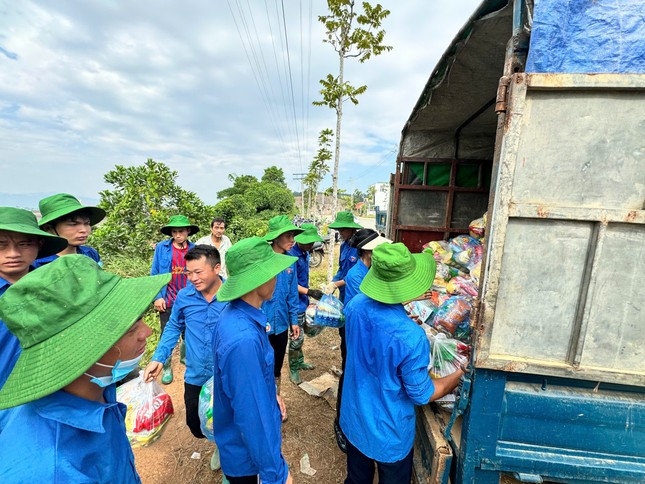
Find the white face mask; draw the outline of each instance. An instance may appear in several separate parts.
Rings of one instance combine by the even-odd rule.
[[[137,368],[139,362],[143,356],[143,352],[141,355],[133,359],[124,361],[118,360],[113,366],[100,363],[94,363],[96,365],[112,369],[111,375],[96,377],[86,372],[83,374],[92,377],[90,381],[102,388],[106,387],[123,379],[131,372]]]

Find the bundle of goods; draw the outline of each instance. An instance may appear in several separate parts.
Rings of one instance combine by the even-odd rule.
[[[320,326],[325,326],[337,328],[344,326],[345,320],[344,321],[343,309],[344,305],[339,299],[334,296],[329,294],[325,294],[317,305],[314,317],[314,324]]]
[[[437,310],[433,317],[431,323],[434,328],[444,332],[461,340],[468,341],[470,334],[470,314],[472,307],[472,303],[470,298],[462,296],[452,296],[443,303]]]
[[[439,378],[450,375],[459,369],[463,365],[467,365],[470,351],[470,347],[466,344],[458,340],[449,337],[443,333],[439,332],[431,332],[429,338],[431,345],[431,354],[430,373],[433,378]]]
[[[485,237],[485,229],[487,221],[487,213],[483,213],[485,214],[481,217],[472,221],[469,225],[469,232],[470,236],[481,240],[483,244]]]
[[[306,336],[314,337],[321,333],[324,328],[325,327],[314,323],[318,303],[313,303],[308,305],[305,315],[305,321],[303,325],[303,330]]]
[[[450,375],[459,369],[462,365],[466,365],[469,361],[470,347],[464,343],[455,339],[450,338],[443,333],[431,330],[427,332],[431,345],[430,374],[432,378],[439,378]],[[452,410],[457,395],[459,391],[458,389],[435,401],[440,405],[448,410]]]
[[[419,323],[425,323],[432,315],[436,308],[432,302],[423,300],[421,301],[412,301],[408,303],[404,306],[409,316],[413,319]]]
[[[449,241],[449,246],[452,252],[452,260],[469,272],[472,266],[473,267],[482,260],[483,248],[481,241],[468,235],[461,235],[456,237],[455,237]]]
[[[173,405],[169,394],[164,391],[159,384],[154,381],[147,383],[142,379],[143,371],[138,377],[122,385],[117,388],[117,400],[128,406],[125,421],[127,435],[132,447],[146,446],[158,439],[166,423],[174,412]]]
[[[213,376],[202,386],[199,396],[198,407],[198,413],[200,421],[200,428],[204,436],[210,441],[214,441],[213,412],[212,413],[213,405]]]

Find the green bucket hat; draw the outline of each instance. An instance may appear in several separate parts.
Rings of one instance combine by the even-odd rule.
[[[432,285],[436,270],[436,265],[433,255],[424,253],[412,254],[403,243],[385,244],[378,245],[373,251],[371,267],[360,286],[360,290],[369,297],[377,301],[388,304],[402,303],[413,299],[421,295]]]
[[[355,222],[353,213],[348,211],[337,212],[336,219],[327,227],[334,229],[353,228],[361,230],[362,226]]]
[[[274,251],[264,238],[258,237],[253,237],[241,240],[232,246],[226,253],[226,264],[228,277],[217,292],[217,299],[222,302],[237,299],[265,283],[297,261],[296,257],[279,254]]]
[[[121,338],[144,312],[160,289],[170,281],[171,274],[126,279],[102,270],[93,260],[83,255],[66,255],[30,273],[11,286],[0,299],[0,317],[12,333],[19,339],[22,351],[0,394],[0,409],[16,406],[44,397],[73,382],[97,361]]]
[[[199,231],[199,227],[195,225],[192,225],[187,217],[183,215],[175,215],[170,217],[169,223],[159,230],[165,235],[172,236],[171,228],[181,228],[185,227],[190,229],[189,234],[194,234]]]
[[[22,209],[10,207],[0,207],[0,230],[6,230],[26,234],[39,236],[43,242],[38,252],[37,258],[41,258],[50,256],[62,251],[68,246],[67,240],[44,231],[40,230],[36,217],[32,212]]]
[[[79,200],[70,194],[60,193],[42,199],[39,203],[39,210],[42,216],[39,222],[39,226],[46,224],[64,216],[83,209],[89,213],[90,224],[95,225],[105,218],[106,212],[101,208],[93,206],[85,206],[81,204]]]
[[[312,224],[302,224],[300,228],[304,231],[295,237],[295,241],[301,244],[308,244],[318,242],[323,242],[322,237],[318,233],[317,227]]]
[[[274,240],[284,233],[291,231],[297,232],[298,235],[305,230],[294,225],[290,219],[285,215],[279,215],[270,219],[268,225],[268,233],[264,237],[265,241],[270,241]],[[227,263],[228,266],[228,260]]]

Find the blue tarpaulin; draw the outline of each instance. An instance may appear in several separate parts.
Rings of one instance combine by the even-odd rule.
[[[645,73],[645,0],[535,0],[530,46],[526,69],[527,72],[566,73]]]

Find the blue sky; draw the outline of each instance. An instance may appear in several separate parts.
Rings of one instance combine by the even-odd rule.
[[[179,183],[209,203],[216,203],[216,192],[228,186],[229,173],[261,175],[265,167],[275,165],[282,167],[293,190],[299,188],[292,175],[305,171],[316,150],[319,130],[336,126],[332,110],[309,105],[318,95],[320,78],[337,71],[337,59],[331,47],[322,43],[323,29],[316,16],[325,13],[325,1],[284,1],[286,26],[278,23],[282,2],[230,0],[223,2],[183,1],[96,2],[76,1],[45,2],[0,0],[0,170],[4,182],[0,192],[11,194],[67,192],[94,199],[106,187],[102,176],[116,164],[136,165],[150,158],[164,162],[179,173]],[[346,105],[342,134],[340,187],[366,189],[371,183],[387,180],[394,167],[400,133],[433,68],[455,34],[480,2],[475,0],[381,1],[392,13],[385,22],[386,42],[395,49],[363,64],[348,62],[345,78],[354,85],[369,86],[358,106]],[[285,33],[290,48],[287,64]]]

